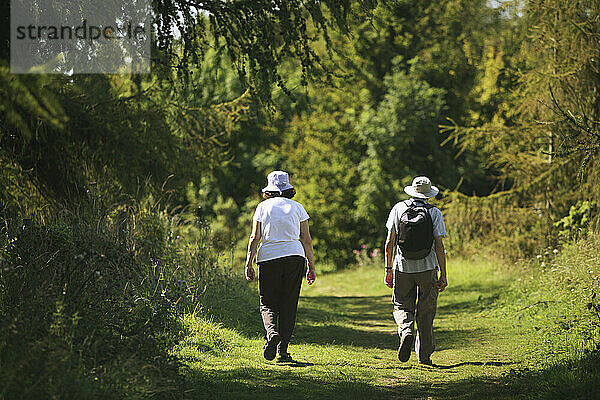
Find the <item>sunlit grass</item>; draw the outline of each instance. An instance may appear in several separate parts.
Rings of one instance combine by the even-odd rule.
[[[419,366],[414,353],[407,363],[398,362],[396,350],[398,341],[392,314],[391,290],[383,284],[383,266],[375,263],[335,273],[321,275],[313,286],[303,286],[297,325],[290,350],[295,359],[301,362],[299,366],[282,366],[262,359],[262,329],[255,299],[247,299],[247,315],[239,315],[252,325],[242,333],[219,326],[213,331],[202,322],[196,332],[221,335],[230,345],[206,349],[204,345],[214,339],[202,339],[200,346],[189,342],[186,350],[190,398],[362,399],[427,398],[437,399],[592,398],[598,387],[594,382],[600,369],[597,359],[589,356],[583,360],[576,357],[565,363],[554,355],[547,336],[542,335],[540,316],[516,311],[523,308],[535,310],[536,294],[541,287],[529,283],[528,290],[523,290],[524,270],[517,267],[509,268],[492,260],[470,261],[451,259],[448,266],[449,288],[439,296],[438,312],[434,325],[437,348],[433,356],[434,367]]]
[[[206,341],[196,347],[195,360],[193,350],[188,346],[186,351],[191,381],[195,395],[216,396],[220,398],[259,398],[261,394],[268,394],[270,398],[300,399],[309,396],[317,398],[391,398],[402,393],[419,398],[434,395],[439,396],[439,388],[444,387],[447,399],[459,394],[474,398],[494,386],[503,387],[490,381],[499,381],[504,373],[516,365],[515,342],[506,342],[510,325],[502,319],[488,316],[488,308],[500,294],[507,278],[495,272],[492,264],[484,263],[478,265],[458,262],[451,264],[451,288],[440,297],[440,309],[435,328],[438,341],[438,349],[433,358],[438,367],[431,368],[417,365],[415,354],[406,365],[397,360],[397,341],[396,328],[391,312],[390,289],[383,285],[383,268],[374,265],[320,276],[315,286],[303,288],[295,336],[290,350],[295,358],[304,363],[301,367],[281,366],[262,359],[260,315],[256,313],[255,335],[239,335],[234,340],[227,334],[234,345],[224,350],[204,348]],[[499,390],[495,396],[504,397]],[[248,307],[248,312],[253,312],[253,307]]]

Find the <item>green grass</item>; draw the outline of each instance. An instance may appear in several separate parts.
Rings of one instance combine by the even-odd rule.
[[[262,358],[263,333],[255,284],[248,284],[238,271],[226,267],[232,264],[206,246],[174,249],[162,229],[139,233],[135,242],[142,245],[154,236],[153,246],[133,253],[116,238],[110,227],[82,221],[72,225],[60,222],[47,225],[11,221],[0,238],[0,400],[49,398],[156,399],[434,399],[600,399],[600,238],[591,236],[556,250],[550,249],[527,263],[508,265],[483,256],[476,261],[449,259],[449,289],[440,295],[435,328],[437,343],[433,367],[418,366],[414,354],[408,363],[398,362],[396,327],[392,317],[391,290],[383,285],[382,259],[356,257],[361,267],[320,275],[315,285],[303,287],[296,331],[290,350],[300,364],[281,366]]]
[[[281,366],[262,358],[262,329],[257,308],[257,295],[252,299],[244,299],[235,312],[248,323],[243,332],[239,332],[235,316],[230,314],[230,320],[207,329],[203,321],[176,350],[186,360],[187,398],[226,399],[429,399],[457,399],[570,398],[569,394],[578,393],[578,398],[594,398],[597,384],[587,387],[586,391],[572,391],[569,382],[576,384],[580,378],[565,376],[562,372],[584,365],[585,361],[577,360],[577,366],[549,362],[547,353],[532,345],[538,339],[537,318],[515,318],[515,306],[509,306],[509,299],[519,294],[514,285],[517,271],[502,269],[490,262],[472,262],[451,260],[449,266],[449,288],[439,296],[438,313],[434,325],[437,349],[433,356],[434,367],[418,365],[414,352],[408,363],[398,362],[396,350],[398,341],[391,311],[391,290],[384,286],[382,268],[364,267],[321,276],[312,287],[303,287],[294,339],[290,348],[292,355],[304,364],[297,366]],[[199,337],[208,330],[226,339],[214,346],[206,343],[216,340]],[[591,378],[597,377],[598,365],[589,359]],[[559,376],[563,377],[563,387],[553,388]]]

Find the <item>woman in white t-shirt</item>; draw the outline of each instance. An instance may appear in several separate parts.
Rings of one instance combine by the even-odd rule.
[[[256,254],[256,261],[259,266],[259,278],[260,310],[266,333],[266,341],[264,349],[264,357],[268,360],[273,360],[277,354],[277,362],[286,363],[294,362],[287,350],[295,324],[297,307],[302,280],[308,263],[306,278],[309,285],[316,279],[312,242],[308,222],[309,216],[301,204],[291,199],[297,193],[290,183],[288,173],[281,171],[273,171],[267,176],[268,185],[262,190],[264,201],[258,205],[253,217],[253,227],[249,242],[245,270],[245,276],[248,281],[253,281],[255,277],[253,262]]]

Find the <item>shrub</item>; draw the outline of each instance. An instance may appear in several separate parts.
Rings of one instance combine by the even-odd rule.
[[[491,196],[486,198],[465,196],[456,192],[451,192],[444,200],[442,205],[438,206],[442,209],[448,233],[445,243],[446,248],[450,255],[459,254],[463,256],[482,251],[492,252],[501,258],[515,259],[531,257],[541,248],[546,245],[546,234],[549,230],[546,218],[531,205],[521,205],[509,197]]]
[[[107,211],[94,209],[57,213],[53,221],[45,223],[14,217],[3,217],[0,222],[0,398],[38,399],[43,398],[180,398],[183,381],[179,370],[182,365],[171,350],[189,328],[182,323],[184,313],[207,313],[217,301],[238,290],[228,273],[219,266],[220,255],[212,250],[210,230],[197,221],[185,221],[181,215],[172,215],[140,203],[119,210]]]
[[[0,325],[2,370],[0,377],[1,395],[7,398],[62,398],[99,396],[106,398],[168,396],[176,391],[178,362],[164,351],[180,329],[176,316],[172,311],[173,301],[160,289],[160,276],[155,269],[143,264],[101,225],[94,225],[81,220],[58,221],[45,225],[31,221],[3,220],[1,270]]]

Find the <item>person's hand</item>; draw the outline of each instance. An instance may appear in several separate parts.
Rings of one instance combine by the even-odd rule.
[[[314,268],[309,268],[306,274],[306,278],[308,285],[312,285],[316,279],[316,272]]]
[[[254,280],[255,276],[255,272],[253,267],[251,266],[246,266],[245,271],[245,276],[248,281],[251,282]]]
[[[441,292],[445,290],[445,289],[448,285],[446,276],[440,276],[439,280],[438,278],[437,288],[439,292]]]
[[[393,269],[386,269],[385,271],[384,282],[389,288],[393,288],[393,282],[394,276]]]

